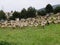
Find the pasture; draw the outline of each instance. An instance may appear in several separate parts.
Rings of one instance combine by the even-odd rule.
[[[60,45],[60,24],[49,24],[51,25],[46,25],[44,28],[40,26],[34,27],[28,27],[18,28],[18,27],[14,29],[12,28],[0,28],[0,45]]]

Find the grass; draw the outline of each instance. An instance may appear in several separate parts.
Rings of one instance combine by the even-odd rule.
[[[0,45],[60,45],[60,24],[51,24],[49,25],[44,27],[44,29],[41,27],[40,26],[36,27],[26,27],[13,29],[11,28],[3,28],[5,29],[1,28],[0,29]]]

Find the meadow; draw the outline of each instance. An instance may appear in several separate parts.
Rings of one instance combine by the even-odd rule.
[[[44,28],[39,25],[40,26],[34,27],[35,26],[31,27],[26,27],[20,28],[16,27],[15,29],[11,28],[0,28],[0,45],[60,45],[60,24],[49,24],[51,25],[46,25]]]

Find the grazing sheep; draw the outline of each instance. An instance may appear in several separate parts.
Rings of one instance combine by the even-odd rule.
[[[45,24],[43,23],[41,23],[41,25],[44,29]]]
[[[52,20],[48,20],[48,23],[51,24],[52,22]]]
[[[56,20],[58,21],[59,24],[60,22],[60,20]]]
[[[56,17],[52,17],[52,20],[56,20],[57,18]]]
[[[16,27],[20,27],[20,21],[16,21],[15,23]]]
[[[19,20],[22,22],[23,22],[27,21],[24,19]]]
[[[19,18],[16,18],[16,21],[19,21]]]
[[[24,26],[28,26],[28,23],[27,20],[24,24]]]
[[[34,26],[36,26],[37,28],[38,24],[37,21],[36,23],[35,21]]]
[[[58,16],[57,19],[60,20],[60,16]]]
[[[55,14],[58,16],[60,15],[60,13]]]
[[[42,19],[36,19],[35,21],[39,24],[40,24],[41,20]]]
[[[12,28],[15,29],[16,27],[15,23],[14,25],[13,23]]]
[[[33,22],[29,22],[28,24],[29,26],[33,26]]]
[[[1,25],[1,28],[5,28],[5,25]]]
[[[56,20],[55,19],[54,24],[57,24],[58,22],[58,20]]]
[[[44,29],[44,27],[47,23],[47,22],[42,20],[41,23],[41,25]]]
[[[20,25],[21,29],[24,25],[23,22],[21,22]]]

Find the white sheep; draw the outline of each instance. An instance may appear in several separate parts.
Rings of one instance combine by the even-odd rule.
[[[57,24],[58,22],[58,20],[55,20],[54,23]]]

